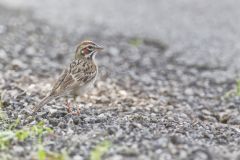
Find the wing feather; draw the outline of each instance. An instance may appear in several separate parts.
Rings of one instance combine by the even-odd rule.
[[[82,86],[94,79],[97,74],[97,69],[95,64],[94,63],[94,62],[86,60],[80,60],[82,59],[78,60],[74,60],[70,65],[68,69],[65,69],[59,78],[57,82],[54,86],[51,93],[53,95],[58,95],[63,94],[67,92],[71,91],[77,86],[81,87]]]

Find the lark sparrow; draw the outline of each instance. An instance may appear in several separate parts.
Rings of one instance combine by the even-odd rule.
[[[98,67],[96,63],[95,62],[95,56],[97,52],[103,49],[102,47],[98,45],[91,41],[84,41],[76,48],[75,58],[71,63],[62,73],[53,87],[49,95],[42,99],[38,105],[33,109],[33,113],[37,112],[38,110],[46,104],[50,102],[50,101],[59,97],[70,95],[77,96],[82,94],[86,92],[89,87],[95,82],[98,72]],[[70,109],[67,110],[70,111]]]

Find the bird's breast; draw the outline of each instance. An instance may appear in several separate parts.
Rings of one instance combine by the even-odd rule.
[[[92,88],[93,88],[94,84],[96,80],[97,76],[95,76],[91,81],[82,86],[76,86],[73,91],[73,94],[77,96],[83,95],[85,93]]]

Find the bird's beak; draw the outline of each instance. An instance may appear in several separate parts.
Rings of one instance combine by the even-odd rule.
[[[98,45],[96,45],[95,48],[97,51],[100,51],[104,49],[102,46]]]

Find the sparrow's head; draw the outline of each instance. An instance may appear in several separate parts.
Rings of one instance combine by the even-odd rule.
[[[98,51],[103,50],[103,47],[102,47],[91,41],[84,41],[80,43],[77,48],[76,51],[75,55],[75,59],[79,59],[84,58],[84,57],[89,59],[93,59]]]

